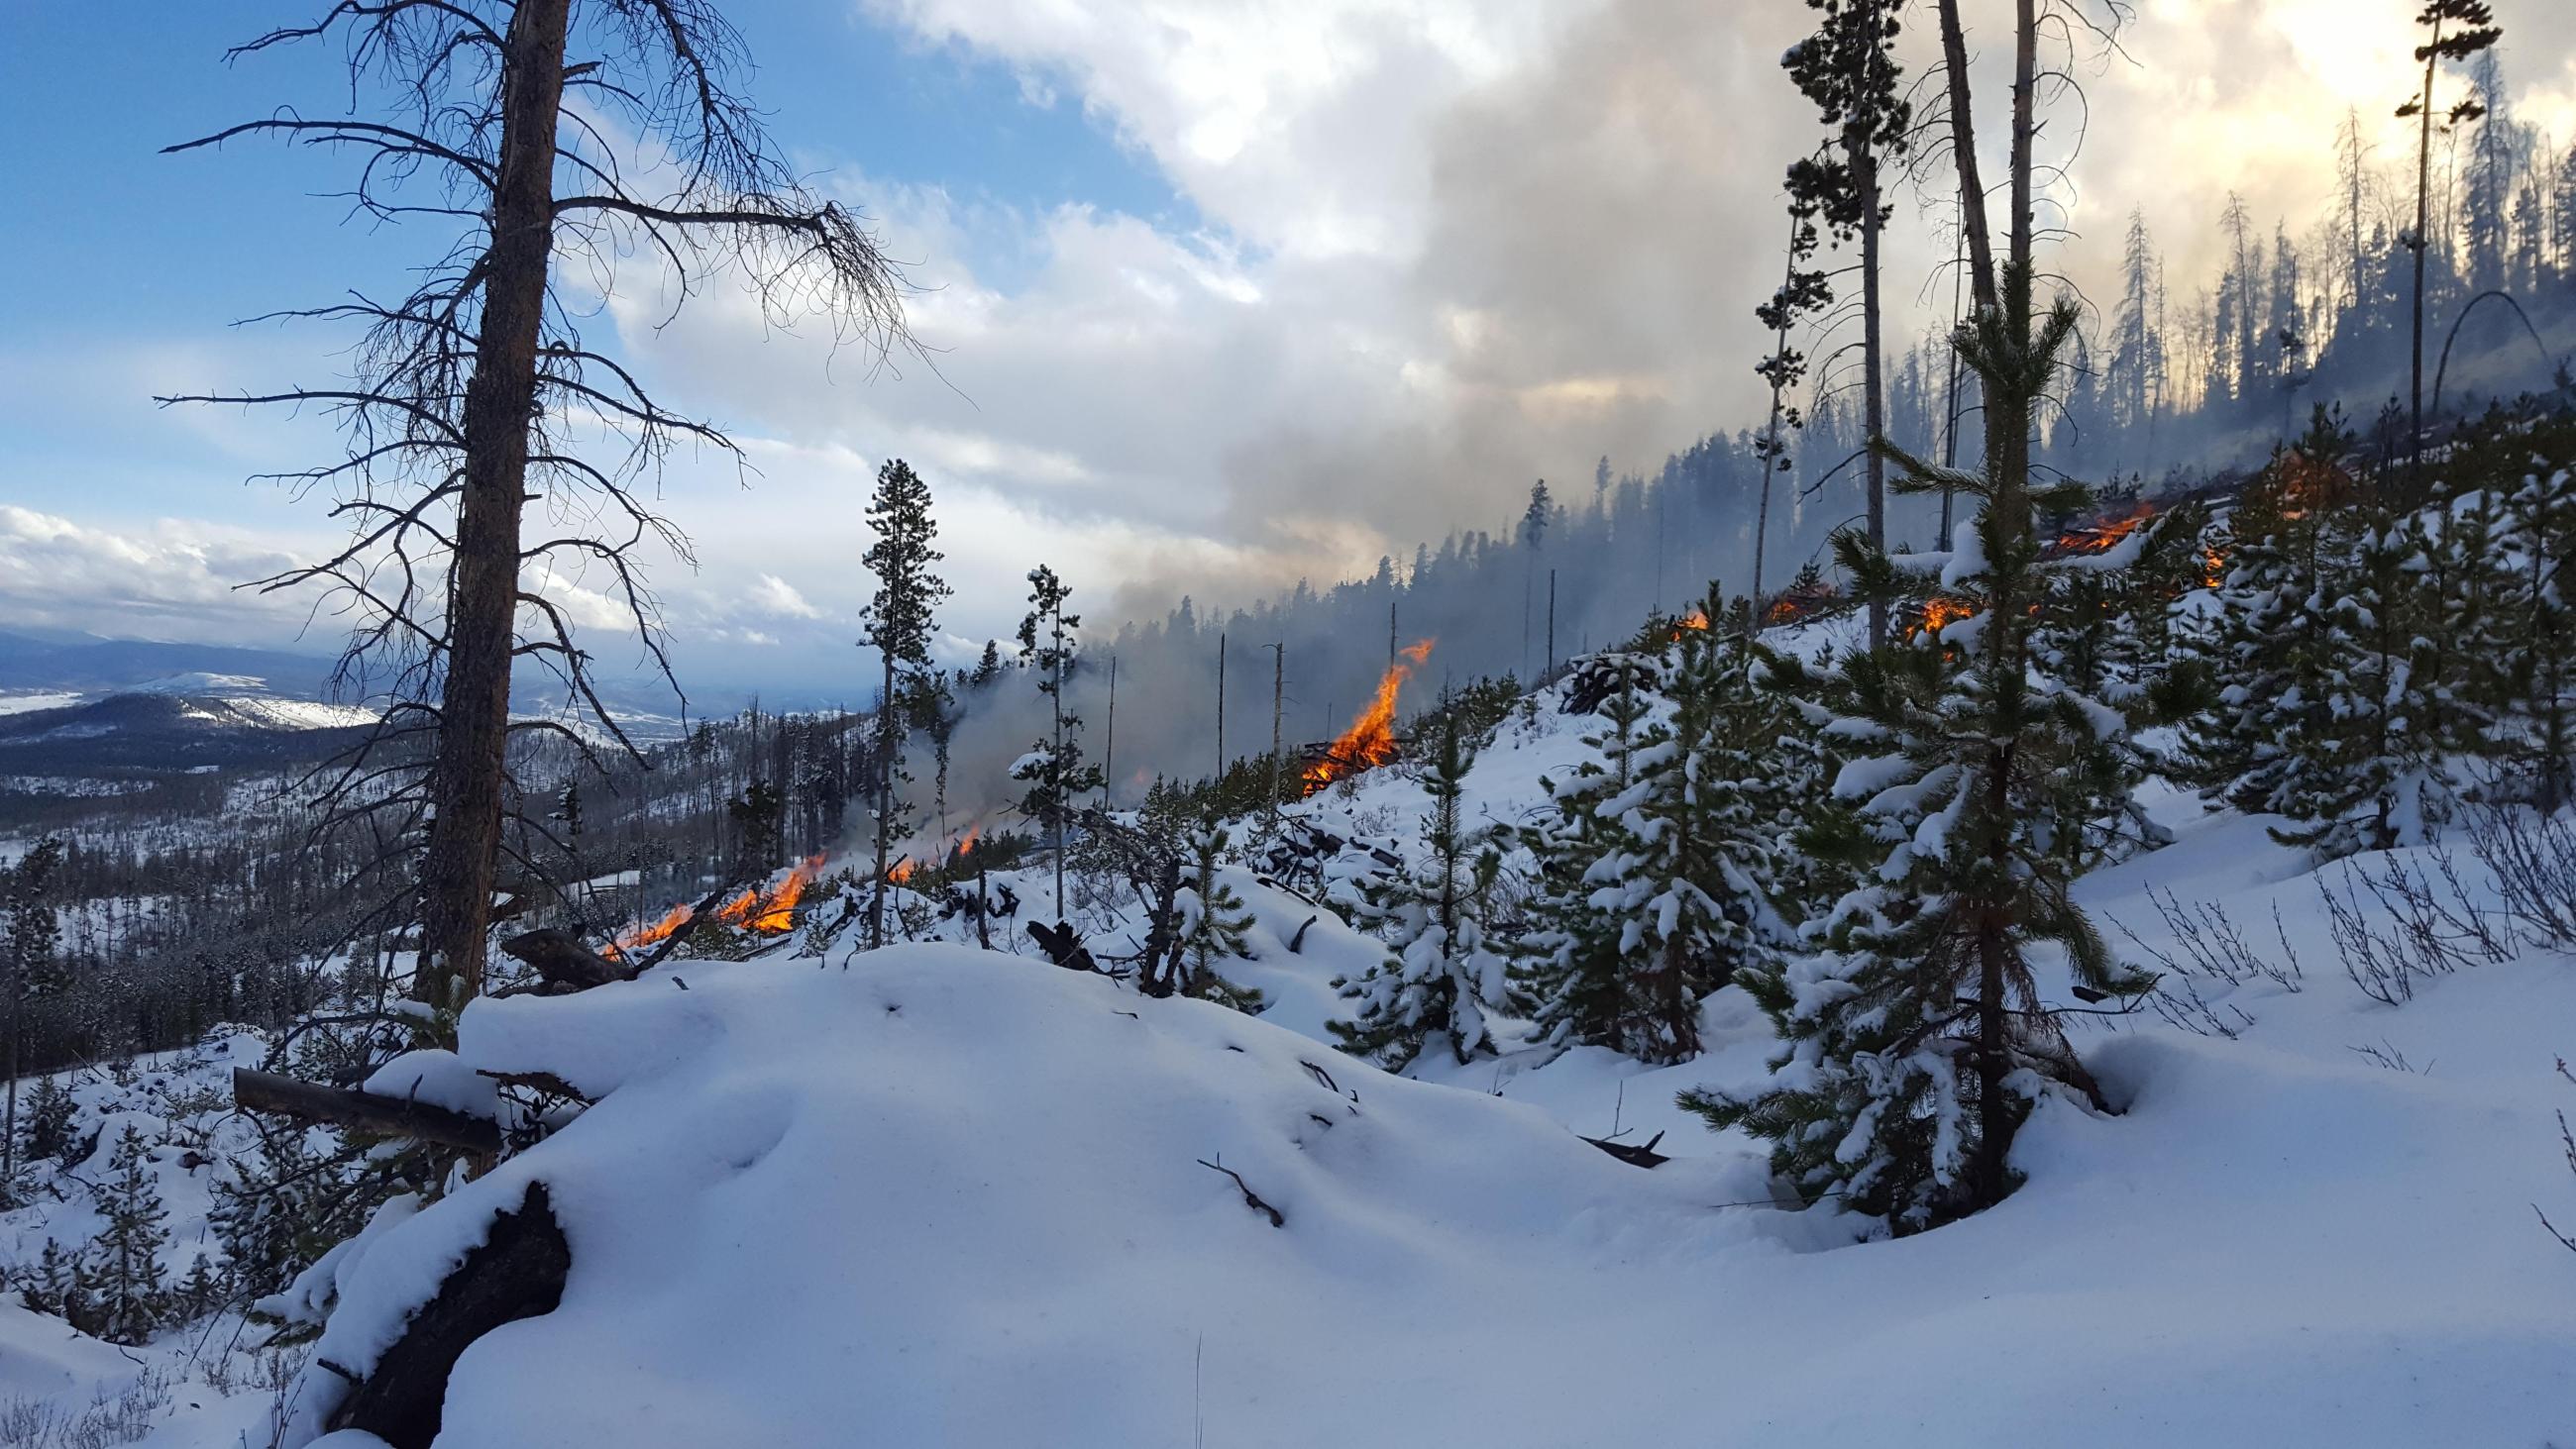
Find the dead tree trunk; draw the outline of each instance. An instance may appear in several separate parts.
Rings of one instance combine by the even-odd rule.
[[[428,1449],[440,1432],[448,1385],[458,1359],[476,1340],[508,1323],[552,1313],[560,1304],[571,1264],[570,1244],[553,1213],[546,1185],[531,1183],[516,1211],[496,1214],[484,1243],[467,1253],[430,1301],[414,1311],[399,1337],[331,1417],[329,1428],[363,1430],[397,1449]]]
[[[432,1005],[453,1010],[481,991],[503,823],[505,772],[530,424],[538,403],[537,364],[554,233],[554,172],[570,0],[520,0],[509,24],[503,85],[502,138],[474,366],[464,405],[465,452],[432,799],[435,805],[422,876],[424,958],[414,992]]]

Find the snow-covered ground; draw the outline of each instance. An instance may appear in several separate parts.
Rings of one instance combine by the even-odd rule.
[[[2424,981],[2403,1008],[2372,1001],[2343,975],[2309,865],[2250,821],[2161,789],[2150,800],[2176,843],[2087,878],[2081,898],[2129,958],[2178,949],[2153,898],[2224,909],[2283,978],[2195,984],[2236,1036],[2194,1034],[2149,1015],[2076,1020],[2077,1041],[2123,1114],[2044,1104],[2014,1149],[2028,1184],[1997,1209],[1917,1237],[1866,1242],[1834,1211],[1779,1208],[1756,1146],[1679,1112],[1677,1089],[1757,1078],[1772,1047],[1767,1021],[1733,988],[1705,1003],[1702,1059],[1657,1071],[1597,1049],[1515,1052],[1396,1079],[1330,1049],[1331,978],[1366,968],[1379,946],[1300,897],[1238,871],[1254,956],[1227,974],[1269,998],[1261,1019],[955,943],[854,953],[845,934],[739,962],[683,961],[578,996],[477,1002],[446,1074],[548,1070],[599,1101],[566,1129],[345,1257],[321,1357],[361,1373],[491,1219],[543,1181],[573,1248],[562,1307],[478,1341],[455,1371],[441,1444],[486,1449],[579,1445],[1557,1446],[1622,1445],[2544,1446],[2576,1444],[2576,1262],[2534,1218],[2576,1219],[2554,1113],[2576,1103],[2554,1060],[2576,1049],[2576,960],[2544,952]],[[1593,725],[1543,708],[1507,722],[1470,777],[1474,818],[1523,819]],[[135,1365],[0,1317],[1,1392],[89,1399]],[[154,1445],[198,1449],[264,1444],[272,1393],[196,1380]],[[1409,838],[1424,796],[1394,769],[1339,785],[1299,808],[1344,829]],[[1578,1140],[1617,1131],[1676,1159],[1641,1171]],[[308,1371],[292,1412],[318,1424],[342,1380]],[[1010,881],[1032,907],[1046,892],[1033,872]],[[186,1372],[171,1344],[140,1357]]]

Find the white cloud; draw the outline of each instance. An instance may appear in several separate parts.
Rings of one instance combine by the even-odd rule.
[[[750,601],[755,608],[780,616],[803,619],[816,619],[823,615],[796,588],[773,574],[762,573],[749,592]]]
[[[235,526],[199,520],[159,519],[124,527],[102,526],[13,505],[0,505],[0,623],[79,630],[101,634],[214,643],[240,642],[241,620],[252,615],[270,630],[283,631],[303,616],[297,600],[239,590],[235,585],[276,573],[292,564],[292,554],[276,540],[258,538]]]
[[[975,187],[889,186],[840,166],[832,183],[881,219],[888,244],[926,285],[911,311],[934,362],[878,380],[812,335],[770,328],[744,298],[710,289],[669,324],[638,261],[607,306],[623,345],[674,403],[737,429],[759,474],[747,492],[715,461],[675,459],[666,508],[696,538],[702,573],[657,572],[678,642],[775,640],[782,658],[827,677],[846,669],[866,579],[864,499],[880,460],[905,455],[932,481],[957,598],[944,621],[964,644],[1010,630],[1034,562],[1064,571],[1099,625],[1121,610],[1161,612],[1179,591],[1236,602],[1304,575],[1326,580],[1453,527],[1499,526],[1537,475],[1587,477],[1597,455],[1642,471],[1705,431],[1756,416],[1754,307],[1777,273],[1779,169],[1820,133],[1776,66],[1803,8],[1626,0],[856,0],[932,49],[954,46],[1013,65],[1031,102],[1074,99],[1161,171],[1201,218],[1190,229],[1076,204],[1034,213],[975,199]],[[2066,217],[2079,236],[2058,259],[2098,297],[2132,203],[2171,250],[2177,305],[2202,281],[2216,212],[2232,187],[2300,233],[2329,203],[2334,122],[2355,105],[2398,159],[2391,108],[2410,82],[2405,14],[2361,20],[2335,0],[2147,0],[2121,60],[2084,72],[2091,118]],[[0,539],[0,550],[68,550],[85,591],[138,571],[235,607],[227,556],[190,556],[164,525],[99,525],[162,563],[116,564],[113,543]],[[2507,63],[2526,118],[2576,141],[2576,32],[2508,13]],[[1890,290],[1909,299],[1945,249],[1908,201],[1900,206]],[[205,439],[232,458],[293,455],[275,435],[222,432]],[[29,572],[0,553],[0,604],[28,618]],[[782,132],[829,169],[837,141],[780,116]],[[1978,5],[1978,49],[1995,65],[2005,7]],[[46,368],[1,357],[0,383],[44,387]],[[152,369],[162,385],[194,358],[175,346]],[[1906,42],[1918,68],[1930,35],[1918,16]],[[984,275],[975,258],[1010,257],[1010,276]],[[2074,139],[2074,112],[2060,111],[2050,142]]]

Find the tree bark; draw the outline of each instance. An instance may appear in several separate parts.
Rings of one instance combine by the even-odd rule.
[[[1939,0],[1938,8],[1954,161],[1959,181],[1962,232],[1967,245],[1972,296],[1978,311],[1990,311],[1999,305],[1989,224],[1975,143],[1967,58],[1958,0]]]
[[[868,939],[871,950],[883,947],[886,941],[884,917],[891,841],[895,758],[900,742],[895,696],[896,666],[892,651],[880,648],[883,664],[877,729],[874,852],[874,866]]]
[[[2415,227],[2413,238],[2410,410],[2409,489],[2416,499],[2422,497],[2423,380],[2426,256],[2429,246],[2429,165],[2433,94],[2438,68],[2442,24],[2437,14],[2428,50],[2420,102],[2419,171]]]
[[[570,0],[520,0],[512,12],[503,89],[502,142],[473,372],[464,403],[465,450],[437,752],[432,772],[433,817],[422,875],[423,958],[413,991],[431,1005],[452,1010],[481,991],[502,831],[507,738],[529,432],[538,404],[537,363],[553,238],[553,177]]]
[[[1882,222],[1877,157],[1865,150],[1852,160],[1864,209],[1861,226],[1864,329],[1863,346],[1866,433],[1868,445],[1865,452],[1867,529],[1872,549],[1883,554],[1886,549],[1886,462],[1881,446],[1885,436],[1883,329],[1880,268]],[[1875,651],[1888,643],[1889,617],[1887,599],[1873,593],[1868,612],[1869,646]]]
[[[381,1135],[412,1138],[481,1154],[497,1153],[501,1145],[500,1129],[495,1122],[427,1104],[361,1091],[337,1089],[276,1074],[238,1068],[233,1073],[234,1099],[239,1110],[276,1113],[308,1121],[329,1123]]]
[[[449,1381],[460,1357],[477,1339],[511,1322],[550,1313],[559,1307],[571,1264],[571,1245],[552,1211],[547,1186],[531,1183],[516,1211],[496,1213],[484,1243],[467,1253],[430,1301],[413,1312],[400,1337],[384,1352],[369,1375],[331,1417],[330,1428],[369,1432],[395,1449],[427,1449],[439,1436]]]

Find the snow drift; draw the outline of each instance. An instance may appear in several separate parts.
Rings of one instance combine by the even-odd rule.
[[[2506,1067],[2453,1080],[2377,1070],[2328,1040],[2358,1027],[2344,1008],[2276,1046],[2144,1032],[2093,1044],[2106,1079],[2134,1108],[2114,1121],[2051,1104],[2023,1137],[2031,1184],[1995,1211],[1922,1237],[1854,1246],[1828,1213],[1771,1210],[1760,1160],[1715,1138],[1666,1145],[1717,1153],[1646,1172],[1612,1161],[1533,1108],[1476,1091],[1387,1077],[1289,1031],[1200,1002],[1140,999],[1099,978],[950,946],[907,946],[837,964],[696,962],[569,998],[480,1001],[464,1017],[462,1056],[485,1071],[551,1070],[600,1102],[545,1144],[380,1234],[337,1273],[344,1293],[318,1356],[362,1374],[492,1218],[544,1181],[573,1248],[562,1306],[477,1341],[454,1372],[443,1446],[1200,1445],[2084,1444],[2089,1446],[2535,1444],[2576,1430],[2576,1274],[2529,1220],[2529,1199],[2563,1191],[2534,1071]],[[2451,983],[2408,1022],[2466,1025],[2503,1005],[2571,1020],[2567,973],[2534,962]],[[297,1413],[309,1438],[344,1388],[331,1373],[307,1372]]]

